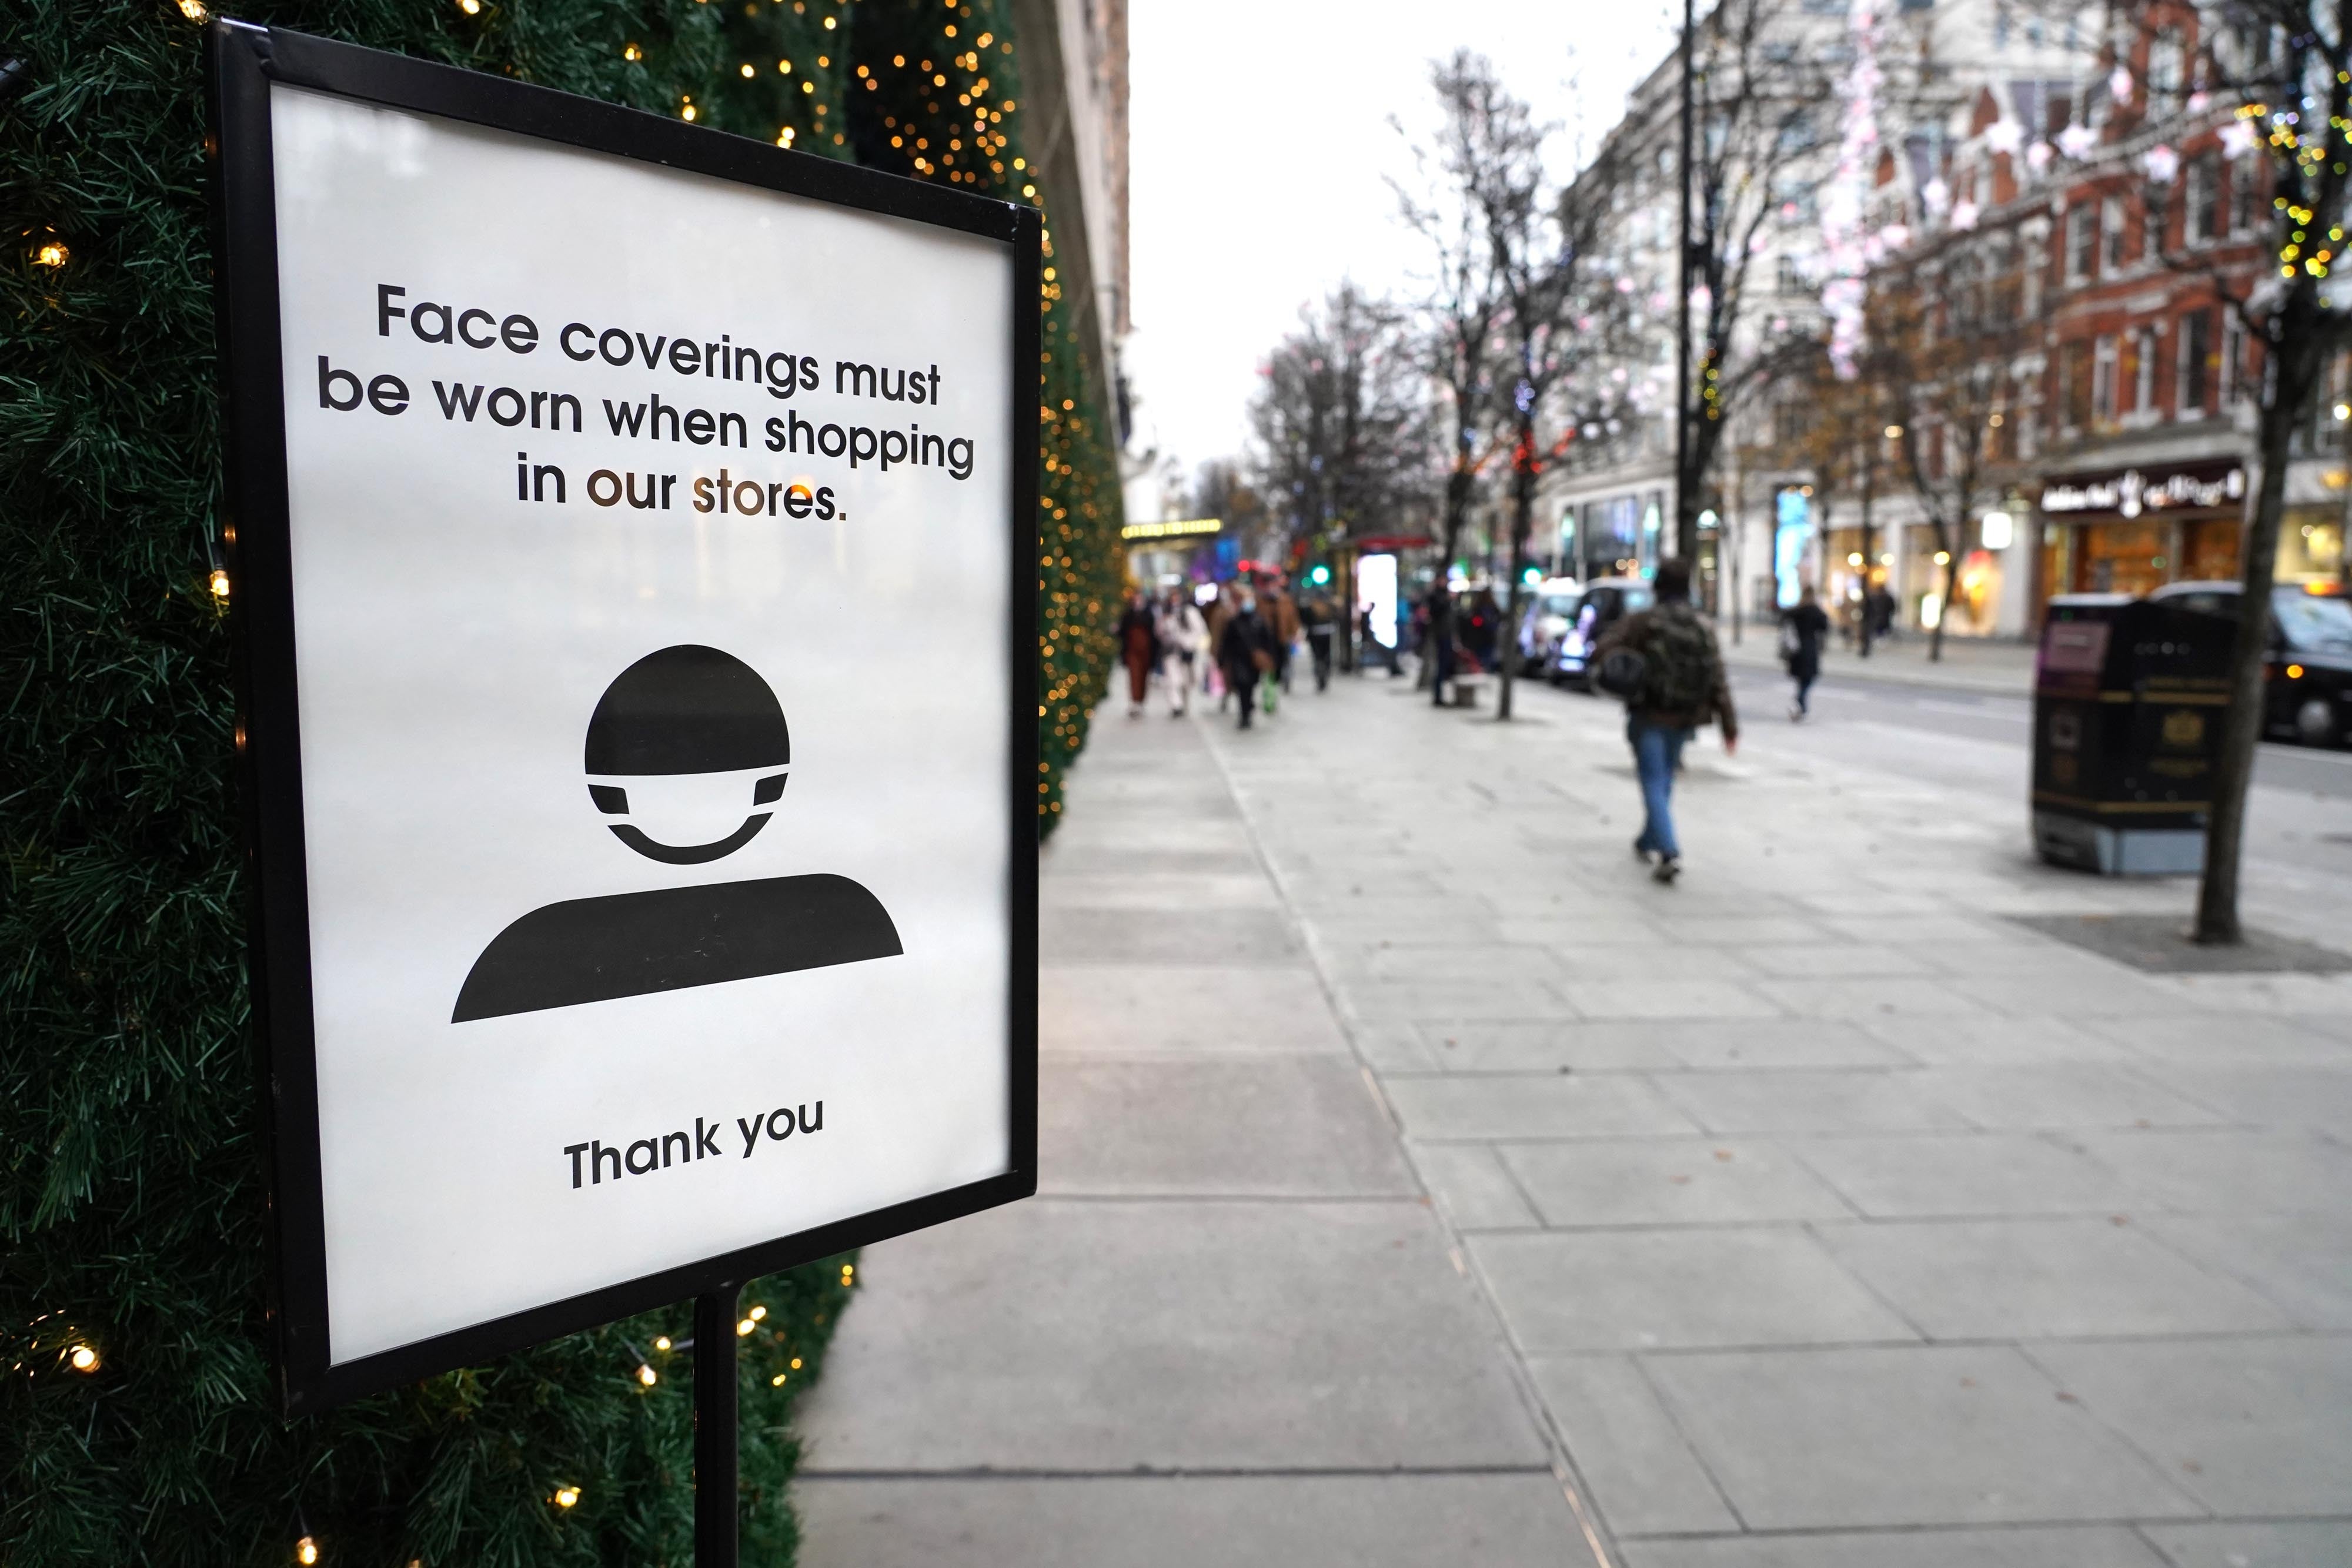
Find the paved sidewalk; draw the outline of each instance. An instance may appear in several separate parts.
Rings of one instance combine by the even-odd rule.
[[[2032,695],[2037,649],[2032,643],[1955,636],[1946,639],[1940,661],[1929,661],[1929,637],[1924,632],[1906,632],[1895,642],[1876,641],[1867,660],[1832,635],[1824,645],[1822,678],[1830,682],[1852,681],[2024,697]],[[1739,643],[1730,642],[1727,627],[1718,628],[1727,659],[1735,665],[1781,672],[1777,625],[1768,622],[1745,626]]]
[[[1041,1197],[866,1251],[859,1293],[803,1420],[809,1458],[794,1490],[806,1521],[806,1568],[1019,1565],[1558,1564],[1579,1531],[1534,1400],[1460,1251],[1423,1192],[1370,1076],[1338,1025],[1325,989],[1200,727],[1163,713],[1130,722],[1108,704],[1068,791],[1068,819],[1043,860]]]
[[[807,1427],[808,1563],[1622,1563],[1642,1568],[2314,1568],[2352,1557],[2352,981],[2304,976],[2162,977],[2136,973],[2023,930],[2010,914],[2185,909],[2182,884],[2100,882],[2040,868],[2024,851],[2017,749],[1911,733],[1934,784],[1856,764],[1828,730],[1758,726],[1736,763],[1702,742],[1681,795],[1690,873],[1664,891],[1632,861],[1634,790],[1611,705],[1530,688],[1517,725],[1433,709],[1381,679],[1341,680],[1256,731],[1107,716],[1072,786],[1070,822],[1045,861],[1045,1198],[874,1249]],[[2276,802],[2294,858],[2258,790],[2254,915],[2283,930],[2345,946],[2352,852],[2308,834],[2310,803]]]

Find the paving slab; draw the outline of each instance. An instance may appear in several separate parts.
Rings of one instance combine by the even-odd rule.
[[[2082,1134],[2074,1139],[2080,1147],[2125,1176],[2142,1197],[2180,1213],[2341,1213],[2352,1207],[2352,1152],[2301,1128],[2284,1132],[2194,1129]]]
[[[1914,1059],[1851,1022],[1802,1019],[1767,1019],[1727,1022],[1684,1020],[1612,1026],[1657,1039],[1686,1069],[1745,1071],[1761,1069],[1805,1069],[1914,1065]]]
[[[2032,1065],[2082,1061],[2130,1061],[2141,1059],[2132,1047],[2097,1032],[2095,1020],[2073,1020],[2046,1017],[2024,1018],[1974,1014],[1951,1017],[1927,1015],[1884,1016],[1858,1020],[1857,1027],[1869,1036],[1922,1063],[1958,1065]]]
[[[1496,1140],[1611,1136],[1633,1134],[1686,1134],[1697,1129],[1648,1082],[1624,1075],[1550,1073],[1387,1077],[1383,1086],[1409,1139],[1421,1140],[1476,1138]]]
[[[2034,1136],[1996,1134],[1937,1134],[1898,1137],[1810,1138],[1791,1144],[1797,1156],[1865,1215],[1876,1218],[2000,1216],[2112,1212],[2127,1207],[2144,1195],[2116,1170],[2084,1154]]]
[[[1788,1014],[1817,1018],[1864,1019],[1890,1015],[1922,1014],[1943,1016],[1997,1010],[1984,989],[1976,984],[1916,977],[1897,977],[1762,980],[1754,988]]]
[[[2233,1066],[2255,1063],[2345,1065],[2352,1062],[2352,1050],[2305,1019],[2265,1019],[2260,1029],[2245,1029],[2240,1021],[2194,1007],[2176,1007],[2168,1016],[2084,1017],[2079,1021],[2083,1029],[2121,1045],[2137,1056],[2156,1061]]]
[[[1158,965],[1042,967],[1039,972],[1041,1051],[1117,1055],[1321,1052],[1344,1055],[1349,1048],[1317,976],[1309,967],[1217,967],[1181,962]]]
[[[1356,1062],[1338,1056],[1314,1055],[1194,1061],[1084,1061],[1042,1078],[1040,1100],[1041,1191],[1101,1196],[1418,1197],[1420,1191],[1390,1125]]]
[[[2058,1401],[2056,1385],[2012,1348],[1939,1347],[1725,1353],[1650,1358],[1649,1369],[1697,1452],[1748,1527],[1759,1531],[2196,1517],[2203,1509],[2081,1407]]]
[[[2154,1548],[2132,1531],[2113,1526],[2065,1529],[1937,1530],[1824,1533],[1802,1532],[1767,1537],[1628,1542],[1622,1551],[1625,1568],[2168,1568]]]
[[[2253,1216],[2200,1217],[2150,1216],[2144,1221],[2155,1234],[2188,1257],[2242,1281],[2275,1304],[2300,1328],[2352,1332],[2352,1216],[2338,1214],[2305,1215],[2283,1218]]]
[[[1559,982],[1559,990],[1573,1001],[1576,1016],[1597,1019],[1773,1019],[1787,1016],[1783,1008],[1765,995],[1763,988],[1725,979],[1692,978],[1686,975],[1643,980],[1583,976]]]
[[[1498,1153],[1547,1225],[1561,1228],[1703,1225],[1851,1218],[1857,1211],[1780,1145],[1767,1140],[1682,1138],[1508,1145]]]
[[[1162,1478],[866,1479],[803,1479],[794,1489],[805,1521],[802,1562],[874,1568],[1450,1568],[1456,1563],[1516,1568],[1558,1568],[1577,1529],[1561,1489],[1549,1470],[1531,1473],[1282,1477],[1192,1476]]]
[[[1487,1144],[1423,1144],[1412,1149],[1412,1163],[1447,1220],[1458,1232],[1540,1228],[1542,1221],[1497,1148]]]
[[[1255,871],[1203,873],[1158,871],[1110,872],[1060,874],[1041,879],[1041,901],[1055,907],[1161,910],[1219,908],[1280,909],[1282,901],[1265,877]]]
[[[2225,1522],[2148,1526],[2144,1534],[2162,1554],[2168,1568],[2340,1568],[2352,1562],[2352,1521],[2257,1523]]]
[[[1678,1066],[1663,1030],[1604,1022],[1561,1020],[1539,1022],[1452,1019],[1423,1021],[1414,1026],[1433,1064],[1452,1071],[1616,1071]]]
[[[1836,1262],[1813,1236],[1794,1227],[1491,1234],[1470,1238],[1468,1249],[1494,1291],[1517,1341],[1531,1357],[1585,1351],[1876,1343],[1916,1340],[1919,1336]]]
[[[1596,1500],[1601,1499],[1605,1525],[1622,1540],[1628,1535],[1736,1531],[1739,1523],[1691,1450],[1633,1357],[1617,1354],[1533,1358],[1528,1364],[1538,1388]]]
[[[2147,1077],[2228,1120],[2271,1128],[2332,1129],[2352,1127],[2352,1060],[2338,1065],[2237,1064],[2156,1062],[2145,1068]]]
[[[1921,1092],[1943,1103],[1982,1128],[2014,1131],[2051,1129],[2210,1126],[2225,1120],[2207,1103],[2164,1086],[2164,1074],[2116,1063],[2062,1062],[1935,1067],[1916,1080]]]
[[[1160,1202],[1140,1205],[1040,1198],[868,1249],[854,1321],[858,1352],[832,1362],[802,1424],[817,1470],[1233,1469],[1543,1464],[1547,1456],[1496,1346],[1496,1333],[1470,1283],[1452,1268],[1433,1211],[1418,1202]]]
[[[1931,1337],[1941,1340],[2044,1339],[2063,1337],[2267,1333],[2292,1327],[2285,1314],[2247,1286],[2184,1258],[2134,1225],[2093,1218],[1820,1225],[1815,1232],[1841,1263]]]
[[[2226,1342],[2078,1343],[2035,1345],[2030,1353],[2064,1389],[2164,1469],[2173,1483],[2217,1514],[2237,1517],[2352,1515],[2352,1340],[2336,1336],[2289,1336]]]
[[[1653,1080],[1664,1094],[1707,1132],[1717,1134],[1863,1133],[1968,1129],[1970,1122],[1925,1090],[1916,1071],[1852,1070],[1661,1075]]]
[[[1129,965],[1152,957],[1173,957],[1229,967],[1290,967],[1304,961],[1304,952],[1287,918],[1278,909],[1113,909],[1062,907],[1048,902],[1040,908],[1040,950],[1061,967],[1094,964]]]

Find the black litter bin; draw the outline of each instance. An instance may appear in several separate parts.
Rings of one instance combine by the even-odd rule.
[[[2192,874],[2201,871],[2212,781],[2229,701],[2228,670],[2235,628],[2229,619],[2157,601],[2114,595],[2074,595],[2051,600],[2037,663],[2032,764],[2032,826],[2036,848],[2045,862],[2112,874]]]

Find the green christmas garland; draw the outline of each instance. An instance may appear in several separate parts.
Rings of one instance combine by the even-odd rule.
[[[26,89],[0,108],[0,546],[9,573],[0,624],[0,843],[7,877],[0,938],[0,1567],[289,1564],[304,1541],[325,1564],[487,1568],[688,1563],[691,1505],[686,1311],[662,1311],[288,1426],[278,1419],[263,1319],[264,1218],[244,978],[226,622],[207,583],[220,487],[203,148],[200,0],[32,0],[0,26],[0,59],[21,58]],[[998,8],[886,0],[254,0],[237,16],[525,78],[817,152],[1010,195],[1034,185],[1020,147],[1015,65]],[[1104,686],[1118,585],[1118,476],[1099,384],[1047,287],[1041,546],[1040,832],[1058,813],[1060,775]],[[788,1421],[854,1285],[845,1260],[757,1282],[744,1293],[742,1476],[746,1560],[787,1563],[797,1536],[784,1491],[798,1456]]]

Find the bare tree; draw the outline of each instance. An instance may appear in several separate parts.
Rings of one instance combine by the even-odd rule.
[[[1485,112],[1484,160],[1472,170],[1468,196],[1484,227],[1494,282],[1501,303],[1495,333],[1505,356],[1490,388],[1499,442],[1510,453],[1509,556],[1497,718],[1510,719],[1517,663],[1515,644],[1537,488],[1547,462],[1547,428],[1565,415],[1567,432],[1578,428],[1587,412],[1568,395],[1577,373],[1596,358],[1618,311],[1619,295],[1595,259],[1596,243],[1608,210],[1606,183],[1588,178],[1565,191],[1556,190],[1546,167],[1545,146],[1551,129],[1536,123],[1527,105],[1494,86],[1490,77],[1480,86]]]
[[[1827,537],[1841,496],[1853,495],[1857,507],[1862,586],[1865,596],[1855,629],[1857,653],[1867,658],[1873,647],[1873,622],[1866,597],[1877,555],[1874,511],[1882,477],[1889,477],[1889,387],[1899,383],[1866,340],[1858,347],[1851,375],[1841,375],[1824,343],[1784,384],[1774,412],[1776,429],[1770,449],[1774,460],[1785,469],[1811,476],[1817,528]]]
[[[2006,228],[1957,232],[1879,277],[1868,302],[1870,371],[1889,420],[1885,434],[1895,445],[1895,466],[1912,489],[1931,531],[1943,574],[1938,611],[1930,635],[1929,658],[1940,661],[1944,634],[1960,578],[1970,522],[2004,487],[2000,478],[2014,455],[2005,426],[2021,400],[2013,368],[2042,338],[2042,326],[2024,310],[2026,247]]]
[[[1688,168],[1691,299],[1679,303],[1698,312],[1677,418],[1685,431],[1676,483],[1676,553],[1696,561],[1707,482],[1731,416],[1779,373],[1812,351],[1803,334],[1761,330],[1748,319],[1753,260],[1766,249],[1767,227],[1784,208],[1808,206],[1823,173],[1822,143],[1835,99],[1823,50],[1807,46],[1820,24],[1790,0],[1723,0],[1698,22],[1691,51],[1692,136]]]
[[[1319,305],[1301,311],[1301,326],[1271,352],[1251,413],[1258,486],[1285,525],[1286,545],[1328,536],[1335,526],[1355,534],[1396,532],[1426,494],[1432,465],[1419,348],[1397,309],[1344,282]]]
[[[2352,184],[2352,0],[2116,0],[2102,57],[2117,104],[2107,132],[2110,144],[2137,147],[2143,214],[2170,270],[2201,277],[2261,351],[2250,373],[2258,476],[2243,527],[2241,610],[2230,670],[2231,699],[2216,769],[2194,936],[2202,944],[2242,942],[2239,895],[2245,806],[2263,727],[2274,570],[2297,432],[2314,425],[2329,368],[2352,340],[2352,297],[2333,277],[2345,255]],[[2253,180],[2246,194],[2269,197],[2251,267],[2226,247],[2191,244],[2189,216],[2177,199],[2180,164],[2176,144],[2218,129],[2236,181]]]
[[[1516,134],[1525,111],[1506,93],[1486,58],[1465,49],[1431,68],[1442,119],[1433,142],[1412,148],[1412,184],[1392,182],[1405,223],[1427,242],[1427,269],[1421,309],[1426,370],[1443,394],[1449,447],[1443,517],[1443,546],[1429,634],[1433,667],[1449,668],[1454,611],[1445,580],[1467,522],[1484,455],[1479,446],[1498,347],[1495,330],[1507,308],[1505,288],[1476,193],[1486,171],[1496,163],[1497,146]],[[1431,679],[1433,703],[1444,702],[1444,681]]]

